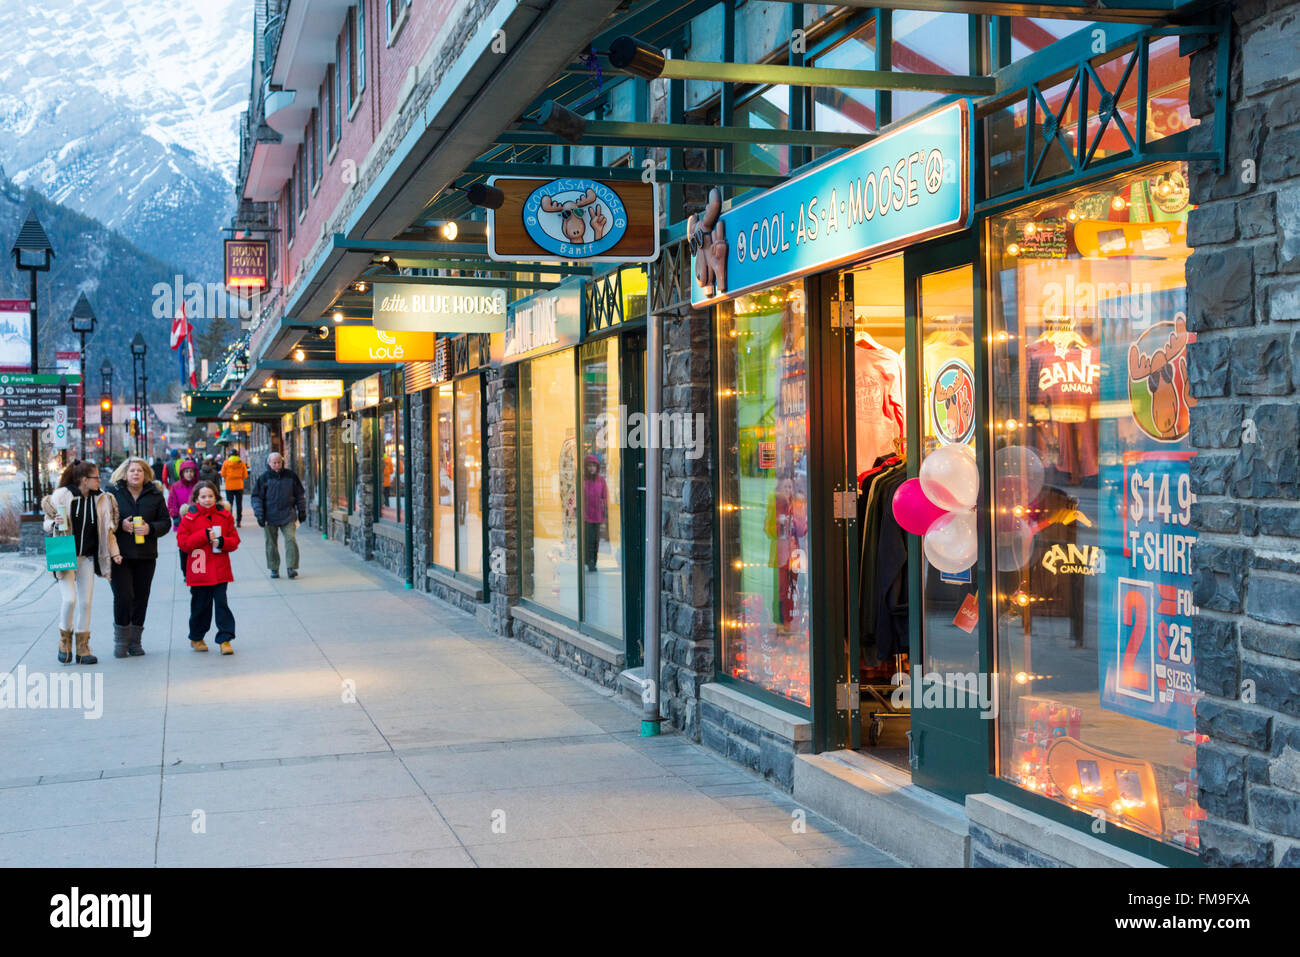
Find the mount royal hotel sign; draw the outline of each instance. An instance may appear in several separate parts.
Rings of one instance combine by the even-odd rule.
[[[970,102],[962,99],[940,108],[721,214],[719,200],[700,217],[693,217],[688,232],[698,260],[692,283],[692,304],[701,306],[856,260],[892,251],[921,240],[967,227],[972,216],[970,160],[972,130]]]

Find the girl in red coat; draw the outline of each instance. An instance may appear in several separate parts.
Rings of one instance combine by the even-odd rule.
[[[181,518],[176,540],[185,559],[186,583],[191,587],[191,611],[189,625],[189,637],[194,651],[207,653],[208,647],[203,639],[210,626],[215,605],[218,644],[223,655],[234,654],[230,643],[235,637],[235,621],[227,602],[227,586],[233,579],[229,554],[238,547],[240,539],[229,509],[218,500],[215,487],[211,482],[201,481],[194,488],[192,500],[194,507]]]

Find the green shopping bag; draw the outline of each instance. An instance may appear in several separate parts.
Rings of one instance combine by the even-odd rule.
[[[77,570],[77,560],[75,539],[73,535],[45,537],[45,550],[47,570],[54,572],[65,570]]]

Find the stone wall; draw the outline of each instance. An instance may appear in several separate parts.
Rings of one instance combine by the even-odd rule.
[[[1228,164],[1223,176],[1207,163],[1193,169],[1188,242],[1196,248],[1187,266],[1189,327],[1198,337],[1189,349],[1191,387],[1198,403],[1191,411],[1191,440],[1199,455],[1193,461],[1194,525],[1200,536],[1193,558],[1197,614],[1193,634],[1198,687],[1205,695],[1197,709],[1197,731],[1209,737],[1197,750],[1200,804],[1209,816],[1200,826],[1202,860],[1211,865],[1300,866],[1300,537],[1300,366],[1300,106],[1299,1],[1248,0],[1234,5]],[[1210,148],[1215,51],[1211,48],[1193,55],[1191,112],[1202,120],[1193,149]]]
[[[697,740],[700,736],[700,687],[714,678],[713,525],[715,518],[712,473],[717,458],[711,411],[712,382],[711,343],[712,325],[708,311],[690,311],[661,317],[664,372],[662,407],[666,414],[703,415],[707,431],[702,458],[688,458],[686,449],[666,449],[661,452],[662,511],[661,516],[661,712],[674,728]]]
[[[511,634],[512,622],[510,608],[518,602],[520,587],[518,560],[519,539],[517,501],[517,444],[518,366],[512,365],[485,371],[483,378],[487,408],[487,429],[485,440],[488,468],[488,555],[491,626],[494,632],[502,636]]]
[[[375,514],[376,490],[374,455],[377,418],[372,412],[355,413],[357,443],[354,447],[356,466],[356,475],[353,510],[347,544],[350,549],[365,560],[370,560],[374,554],[374,536],[371,526],[371,518]]]
[[[413,543],[414,587],[421,591],[432,590],[426,573],[431,560],[433,458],[431,443],[430,413],[432,406],[432,389],[426,389],[410,395],[411,413],[411,433],[405,444],[408,461],[405,469],[408,480],[412,483],[412,505],[410,519],[413,523]]]
[[[796,753],[809,753],[810,749],[806,742],[799,744],[775,734],[756,723],[707,701],[695,701],[699,709],[698,737],[704,745],[729,759],[745,766],[787,791],[793,790],[794,758]],[[706,677],[700,679],[701,683],[708,681]]]
[[[378,565],[404,581],[406,576],[405,532],[404,527],[390,524],[372,526],[372,560]]]

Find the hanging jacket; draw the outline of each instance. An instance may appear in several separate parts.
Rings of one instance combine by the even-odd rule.
[[[158,481],[145,483],[138,498],[133,497],[125,481],[108,489],[116,501],[119,514],[119,520],[115,530],[119,550],[125,559],[156,559],[158,555],[158,539],[168,533],[172,525],[163,488]],[[144,543],[137,544],[133,533],[122,533],[120,526],[121,519],[128,519],[139,515],[150,527],[150,532],[144,536]]]
[[[222,502],[210,507],[195,504],[183,516],[177,531],[178,547],[186,554],[185,569],[186,584],[191,587],[213,585],[232,582],[233,578],[229,554],[239,547],[240,538],[229,509]],[[208,535],[208,529],[218,527],[222,536],[221,551],[215,553]]]
[[[180,466],[178,470],[178,477],[173,479],[170,488],[168,500],[168,510],[173,520],[178,519],[181,506],[190,502],[194,488],[198,481],[199,470],[196,463],[187,459]],[[194,473],[194,479],[187,483],[184,479],[182,474],[187,469],[192,469]]]
[[[227,491],[242,491],[248,476],[248,469],[244,462],[236,455],[232,454],[223,464],[221,468],[221,474]]]

